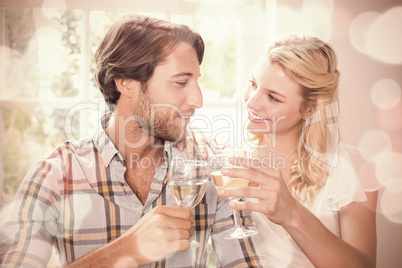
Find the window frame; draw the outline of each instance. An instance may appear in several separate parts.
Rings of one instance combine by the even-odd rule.
[[[27,1],[2,0],[0,8],[0,28],[4,30],[5,23],[2,10],[7,7],[22,8],[36,8],[40,7],[57,8],[63,8],[63,2],[66,9],[77,9],[83,11],[83,26],[84,32],[82,43],[81,75],[88,78],[90,67],[90,41],[89,35],[90,23],[89,19],[91,11],[96,10],[119,11],[124,12],[128,11],[133,12],[166,14],[169,21],[172,15],[187,15],[191,16],[195,14],[212,18],[240,18],[242,26],[237,42],[239,48],[236,54],[238,62],[236,68],[236,90],[239,91],[248,77],[249,71],[262,52],[266,43],[272,41],[275,34],[275,16],[276,0],[236,0],[206,1],[202,1],[203,8],[200,12],[201,0],[178,0],[174,1],[158,0],[147,1],[137,0],[120,0],[117,7],[115,1],[103,0],[90,0],[86,1],[78,0],[52,1],[35,0]],[[29,98],[19,98],[7,99],[3,98],[3,84],[0,82],[0,125],[3,126],[3,109],[8,108],[37,107],[38,106],[64,108],[71,109],[75,104],[86,102],[90,103],[102,100],[90,98],[90,79],[83,79],[78,96],[73,98],[53,98],[49,99]],[[2,156],[0,160],[0,208],[5,204],[11,201],[13,197],[4,193],[4,169]],[[215,108],[232,106],[236,103],[231,100],[204,100],[204,107]],[[0,39],[0,46],[5,46],[5,32],[1,30]],[[0,130],[0,151],[3,156],[3,132]],[[4,65],[0,63],[0,79],[4,74]],[[257,17],[253,12],[255,7],[263,12],[258,12]],[[258,29],[249,35],[249,29]]]

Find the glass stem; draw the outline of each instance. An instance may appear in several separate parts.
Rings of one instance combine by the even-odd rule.
[[[238,210],[234,209],[233,208],[234,224],[236,229],[240,229],[242,228],[240,222],[241,224],[240,218],[240,214]]]

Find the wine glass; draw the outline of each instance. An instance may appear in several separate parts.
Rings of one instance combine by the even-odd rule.
[[[189,160],[182,158],[176,158],[171,161],[168,172],[169,180],[168,185],[171,195],[178,206],[184,207],[190,209],[196,206],[200,202],[206,191],[210,173],[208,163],[204,161],[194,160]],[[195,248],[199,246],[198,242],[190,238],[190,247]]]
[[[247,156],[245,150],[239,150],[235,151],[226,151],[222,154],[213,155],[209,159],[209,163],[211,170],[211,177],[214,183],[216,189],[222,188],[243,187],[248,186],[249,182],[248,180],[241,178],[232,177],[226,176],[221,173],[222,168],[244,168],[242,167],[233,165],[229,162],[229,158],[234,157],[241,157],[245,158]],[[241,225],[240,216],[240,212],[234,208],[233,211],[235,229],[232,233],[225,237],[227,239],[240,239],[251,236],[257,234],[256,230],[247,229]],[[242,197],[229,197],[228,199],[231,201],[239,201]]]

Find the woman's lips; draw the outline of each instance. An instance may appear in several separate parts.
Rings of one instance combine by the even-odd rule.
[[[260,123],[265,121],[269,119],[263,118],[255,114],[249,110],[248,117],[248,119],[252,122],[256,123]]]

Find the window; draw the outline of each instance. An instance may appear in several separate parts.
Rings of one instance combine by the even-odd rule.
[[[212,120],[212,116],[226,111],[235,105],[233,98],[235,93],[241,89],[247,79],[249,69],[262,50],[266,40],[265,29],[260,22],[267,20],[267,7],[276,1],[229,1],[225,0],[215,1],[182,0],[174,1],[121,1],[117,4],[112,1],[23,1],[3,0],[0,14],[1,40],[0,123],[2,127],[0,134],[0,148],[2,155],[0,162],[0,204],[14,195],[22,179],[31,165],[67,139],[78,139],[90,134],[92,129],[97,125],[98,118],[105,109],[102,96],[94,83],[92,76],[94,66],[93,56],[99,42],[111,24],[118,18],[127,13],[139,13],[186,24],[200,32],[206,44],[206,53],[201,67],[202,75],[200,82],[204,95],[204,107],[202,113]]]
[[[68,139],[79,139],[91,134],[91,130],[97,126],[99,117],[106,109],[102,97],[93,80],[93,56],[99,42],[113,22],[118,18],[128,13],[139,13],[186,24],[200,32],[206,44],[206,51],[201,69],[202,75],[200,82],[204,96],[204,107],[200,113],[201,117],[220,124],[214,117],[232,113],[236,104],[233,97],[244,85],[252,65],[261,52],[266,40],[265,32],[267,29],[260,23],[267,20],[266,16],[268,7],[274,5],[274,0],[235,1],[231,0],[206,1],[196,0],[156,0],[152,1],[130,0],[116,1],[100,0],[43,0],[23,1],[3,0],[0,5],[0,63],[0,152],[0,219],[6,219],[8,210],[3,209],[12,199],[29,168],[42,157],[50,154],[53,149]],[[57,257],[53,254],[49,266],[57,265]]]

